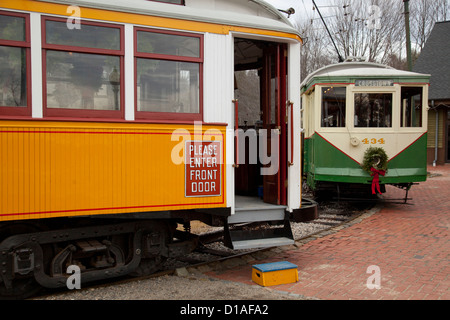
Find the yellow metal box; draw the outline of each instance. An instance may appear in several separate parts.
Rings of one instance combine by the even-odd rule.
[[[277,262],[262,264],[252,265],[252,280],[256,283],[262,286],[270,286],[291,283],[298,282],[298,276],[297,265],[291,263],[287,261],[280,261],[282,262]]]

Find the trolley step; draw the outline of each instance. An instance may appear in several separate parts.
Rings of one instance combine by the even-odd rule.
[[[264,248],[288,245],[294,244],[294,243],[293,239],[288,238],[284,237],[278,237],[280,238],[260,239],[248,240],[234,241],[233,244],[233,249],[239,250],[240,249]]]
[[[265,203],[256,199],[244,197],[236,197],[236,203],[235,214],[228,217],[225,226],[225,244],[233,249],[251,249],[272,247],[293,244],[294,241],[289,220],[289,215],[286,211],[286,206],[274,205]]]

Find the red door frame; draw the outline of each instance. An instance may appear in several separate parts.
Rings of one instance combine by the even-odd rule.
[[[263,60],[265,64],[263,68],[265,73],[261,80],[263,82],[261,88],[266,91],[261,95],[262,103],[267,108],[266,112],[270,112],[271,96],[272,90],[271,86],[272,72],[272,67],[274,67],[275,74],[274,74],[277,84],[275,108],[276,116],[275,126],[280,132],[279,138],[278,163],[279,167],[275,178],[277,191],[276,204],[283,205],[287,204],[287,152],[288,131],[287,124],[287,48],[286,44],[278,43],[265,50],[265,56]],[[266,198],[266,201],[272,203],[276,202]],[[270,118],[270,115],[265,116]]]
[[[278,93],[278,108],[279,114],[278,121],[281,128],[280,144],[279,175],[279,184],[278,188],[280,192],[279,200],[281,205],[287,205],[287,163],[288,159],[287,154],[288,150],[287,149],[288,131],[287,122],[288,117],[287,114],[287,48],[286,44],[278,44],[277,49],[277,61]]]

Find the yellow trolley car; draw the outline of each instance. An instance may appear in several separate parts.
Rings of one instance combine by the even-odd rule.
[[[0,295],[5,298],[30,296],[37,287],[65,287],[68,276],[67,267],[74,265],[81,269],[81,283],[132,273],[154,272],[165,258],[183,254],[195,248],[196,238],[190,233],[176,230],[177,224],[188,226],[190,221],[199,220],[211,225],[225,225],[227,244],[235,248],[261,247],[293,243],[288,220],[301,218],[300,103],[299,61],[301,37],[282,13],[264,1],[187,0],[163,1],[128,0],[1,0],[0,6],[0,189]],[[279,221],[281,228],[262,234],[245,235],[230,225],[256,221]],[[250,104],[246,98],[252,94],[256,96]]]

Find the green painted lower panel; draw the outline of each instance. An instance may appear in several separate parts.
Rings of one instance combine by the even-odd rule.
[[[332,145],[318,134],[314,134],[311,138],[305,140],[304,168],[307,178],[307,182],[310,187],[314,189],[317,182],[321,181],[328,182],[357,183],[362,184],[370,184],[373,178],[367,173],[363,171],[358,163]],[[426,144],[427,138],[425,134],[407,148],[388,163],[388,170],[385,176],[380,176],[380,184],[393,184],[419,182],[425,181],[427,176],[426,161]]]
[[[318,181],[334,182],[351,183],[370,184],[372,181],[372,177],[368,175],[366,176],[347,176],[325,175],[315,174],[313,179],[317,182]],[[380,177],[380,184],[395,184],[417,182],[421,182],[426,181],[426,174],[424,175],[418,175],[396,176],[390,176]]]

